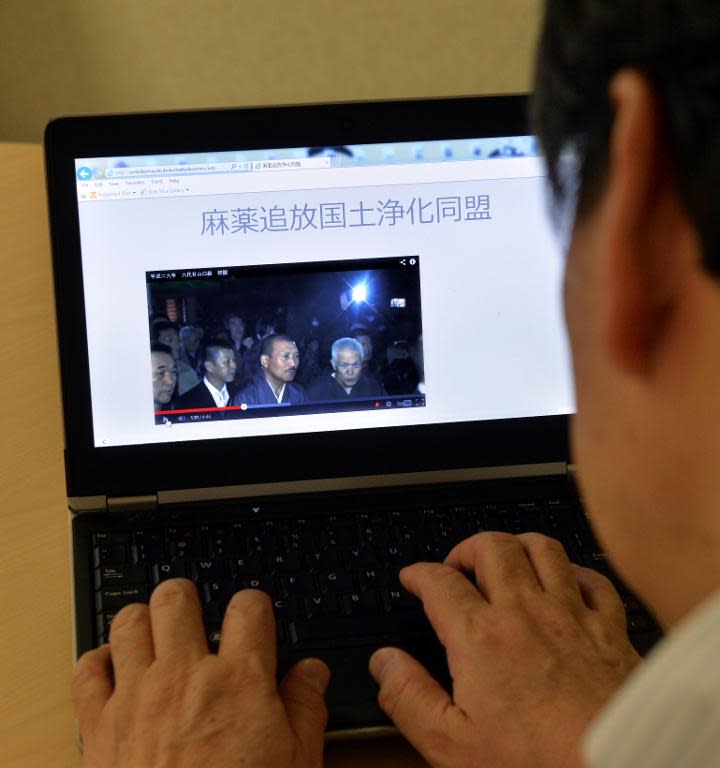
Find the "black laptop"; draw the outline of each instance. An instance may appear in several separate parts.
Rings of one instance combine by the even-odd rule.
[[[537,143],[527,130],[525,97],[500,97],[61,118],[48,125],[45,142],[65,427],[65,457],[73,546],[76,655],[107,641],[113,616],[128,602],[147,601],[156,583],[177,575],[193,579],[199,588],[210,650],[217,648],[224,608],[235,590],[250,587],[268,591],[276,610],[280,674],[304,655],[321,656],[332,668],[329,732],[338,734],[388,728],[366,666],[372,651],[387,643],[407,648],[447,684],[444,657],[416,600],[398,583],[398,569],[417,560],[442,560],[457,542],[482,530],[539,531],[562,540],[572,560],[611,573],[578,500],[568,455],[567,422],[575,403],[561,308],[562,253],[547,216],[544,170]],[[643,652],[655,642],[660,630],[635,598],[617,582],[625,601],[633,643]]]

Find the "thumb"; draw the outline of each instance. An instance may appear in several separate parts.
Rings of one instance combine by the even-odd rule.
[[[464,713],[456,707],[450,696],[420,663],[407,653],[397,648],[382,648],[370,658],[370,671],[380,687],[378,698],[379,705],[413,746],[433,765],[449,765],[456,728],[465,718]]]
[[[284,704],[289,722],[308,757],[311,765],[321,765],[324,741],[324,733],[328,718],[328,713],[324,696],[330,677],[330,670],[320,659],[304,659],[292,667],[286,675],[280,686],[279,692]]]

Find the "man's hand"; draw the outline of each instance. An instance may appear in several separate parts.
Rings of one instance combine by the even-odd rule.
[[[84,654],[75,670],[72,683],[73,702],[84,744],[84,768],[159,768],[257,766],[280,768],[321,768],[327,712],[324,696],[330,672],[320,660],[304,660],[290,670],[278,690],[276,683],[276,647],[274,617],[268,595],[248,589],[233,596],[224,618],[218,655],[208,653],[197,592],[191,582],[179,578],[162,583],[153,593],[149,605],[130,605],[119,612],[112,625],[109,644]]]
[[[398,649],[382,649],[372,656],[370,670],[380,685],[379,704],[405,736],[433,766],[458,768],[480,765],[490,768],[567,768],[580,765],[579,747],[583,731],[640,659],[628,640],[623,604],[609,580],[595,571],[570,564],[560,543],[539,534],[482,533],[459,544],[442,564],[418,563],[401,571],[402,584],[419,598],[447,654],[454,689],[451,697],[413,657]],[[472,574],[476,587],[463,573]]]

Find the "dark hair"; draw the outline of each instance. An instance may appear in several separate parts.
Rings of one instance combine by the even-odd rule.
[[[225,337],[212,337],[203,347],[203,351],[200,359],[203,362],[210,362],[215,363],[217,359],[219,351],[222,349],[228,350],[234,354],[234,350],[232,345]]]
[[[627,66],[641,71],[652,81],[658,96],[679,194],[702,239],[704,267],[720,277],[720,197],[715,190],[720,177],[720,62],[716,52],[720,38],[720,17],[716,0],[547,0],[536,69],[535,95],[532,108],[533,130],[538,135],[547,158],[549,175],[556,203],[562,203],[573,190],[569,189],[561,168],[561,156],[565,147],[575,145],[580,156],[577,214],[584,215],[594,204],[606,180],[609,158],[609,138],[614,116],[608,96],[609,83],[616,72]]]
[[[272,355],[273,347],[275,341],[283,341],[295,344],[294,340],[289,336],[285,334],[271,334],[262,340],[260,356],[265,355],[270,356]]]
[[[171,321],[167,320],[159,320],[152,325],[152,336],[153,340],[157,340],[162,332],[170,329],[174,330],[179,333],[179,328],[177,324]]]
[[[166,354],[172,357],[172,352],[171,348],[167,345],[159,342],[152,342],[151,345],[151,353],[161,353]]]

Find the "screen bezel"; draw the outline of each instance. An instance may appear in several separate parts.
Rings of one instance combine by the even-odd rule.
[[[67,487],[69,496],[145,494],[163,490],[476,467],[563,462],[568,460],[567,416],[560,416],[357,430],[321,433],[98,448],[94,447],[75,167],[75,158],[243,150],[528,135],[527,96],[498,96],[181,112],[59,118],[48,125],[44,137],[64,420]]]

